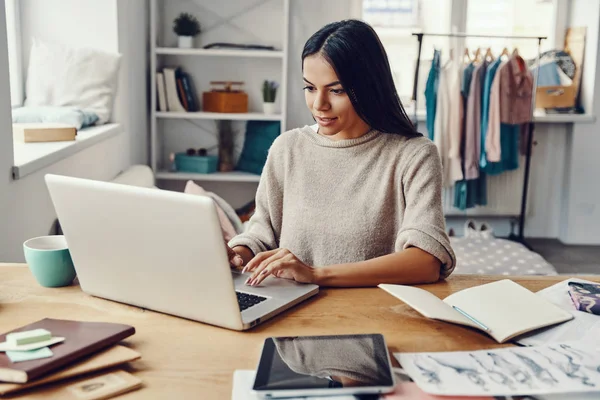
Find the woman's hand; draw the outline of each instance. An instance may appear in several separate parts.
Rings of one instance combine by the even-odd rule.
[[[243,258],[238,254],[231,248],[229,246],[225,240],[225,246],[227,250],[230,266],[231,268],[238,269],[243,265]]]
[[[259,253],[245,266],[242,272],[254,272],[246,281],[246,285],[257,286],[266,278],[270,275],[303,283],[310,283],[314,282],[315,276],[315,268],[307,265],[301,261],[291,252],[287,249],[280,248],[273,250]]]

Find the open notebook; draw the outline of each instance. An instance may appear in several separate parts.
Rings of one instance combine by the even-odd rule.
[[[462,290],[449,296],[442,300],[426,290],[410,286],[386,284],[380,284],[379,287],[406,303],[425,317],[468,326],[481,330],[487,333],[498,342],[502,343],[524,333],[540,328],[567,321],[573,318],[571,314],[516,283],[510,280],[506,279]]]

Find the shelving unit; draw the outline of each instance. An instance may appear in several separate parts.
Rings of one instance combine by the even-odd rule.
[[[279,121],[283,133],[286,125],[286,101],[289,17],[289,0],[263,0],[249,6],[244,2],[229,0],[208,0],[200,3],[168,0],[151,0],[150,19],[151,71],[160,72],[164,66],[181,66],[192,78],[198,99],[201,104],[202,92],[209,90],[210,81],[224,80],[245,81],[244,89],[249,95],[249,113],[179,112],[159,111],[157,106],[158,100],[155,75],[152,74],[151,86],[150,161],[157,180],[189,180],[231,183],[258,183],[261,176],[240,171],[220,172],[209,174],[174,172],[169,171],[169,153],[200,147],[214,148],[218,137],[219,122],[230,121],[236,134],[241,134],[246,121]],[[173,19],[181,12],[188,12],[200,19],[201,33],[196,39],[195,48],[185,49],[176,47],[177,37],[172,31]],[[279,114],[266,114],[262,112],[262,83],[265,79],[278,81],[280,85],[277,94]],[[205,44],[223,42],[272,46],[277,50],[266,50],[219,48],[204,49]],[[259,16],[271,22],[267,25],[255,23]],[[227,7],[223,7],[223,2],[227,3]]]
[[[246,50],[224,49],[187,49],[164,47],[160,48],[156,48],[156,55],[176,55],[199,56],[210,56],[233,57],[243,57],[272,58],[284,58],[284,51],[256,50]]]
[[[187,119],[197,119],[220,120],[229,120],[246,121],[250,120],[275,121],[281,121],[283,117],[281,114],[246,113],[225,113],[203,112],[157,112],[155,114],[157,118]]]

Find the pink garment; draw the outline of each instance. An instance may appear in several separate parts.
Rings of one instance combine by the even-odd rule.
[[[460,79],[458,70],[451,60],[440,71],[437,96],[436,113],[434,125],[435,136],[433,140],[437,147],[442,164],[443,182],[444,187],[448,187],[453,186],[456,181],[463,179],[460,154],[461,128],[461,109],[462,101],[460,91]]]
[[[216,208],[223,236],[225,241],[229,241],[237,234],[231,222],[225,213],[213,199]],[[183,192],[188,194],[204,196],[212,199],[208,192],[194,182],[189,179]]]
[[[465,170],[464,179],[470,180],[479,178],[479,161],[481,149],[480,144],[481,139],[480,135],[481,101],[481,86],[482,80],[480,75],[485,72],[485,69],[482,70],[483,64],[476,66],[473,71],[467,104],[467,114],[465,137],[465,151],[464,158]]]
[[[489,110],[488,125],[485,142],[486,158],[489,162],[497,162],[501,161],[500,128],[501,121],[500,112],[500,80],[501,72],[506,66],[508,62],[504,61],[499,66],[494,77],[490,91]]]
[[[513,56],[499,74],[501,79],[500,84],[500,118],[502,123],[515,125],[529,122],[531,119],[531,112],[533,84],[533,76],[527,67],[525,61],[519,56]]]

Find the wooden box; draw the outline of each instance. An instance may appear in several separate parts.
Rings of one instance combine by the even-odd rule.
[[[211,82],[211,85],[225,85],[223,89],[215,88],[208,92],[203,92],[203,111],[209,112],[228,113],[248,113],[248,94],[241,90],[233,90],[231,86],[243,84],[243,82]]]
[[[569,108],[575,106],[577,99],[577,85],[572,85],[570,86],[544,86],[536,88],[536,108]]]
[[[571,108],[576,106],[578,98],[579,89],[581,82],[582,71],[586,33],[586,27],[572,27],[567,30],[564,43],[564,50],[571,55],[575,64],[575,74],[571,86],[542,86],[536,88],[536,95],[535,102],[536,108]]]

